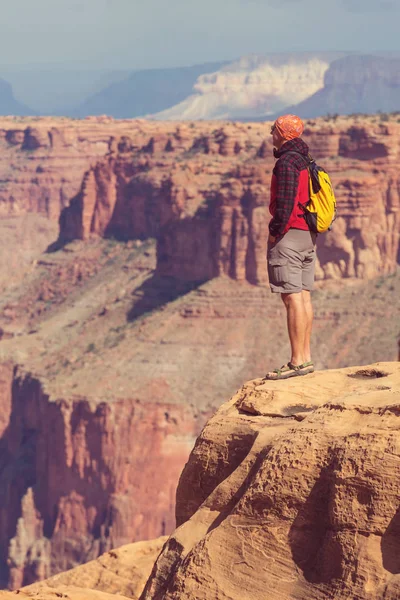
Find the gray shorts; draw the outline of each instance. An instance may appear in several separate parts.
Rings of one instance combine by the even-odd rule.
[[[285,235],[276,242],[268,245],[267,259],[268,265],[268,274],[271,291],[277,293],[297,293],[303,290],[311,291],[313,289],[314,281],[316,254],[315,248],[316,234],[309,231],[305,231],[297,229],[290,229]]]

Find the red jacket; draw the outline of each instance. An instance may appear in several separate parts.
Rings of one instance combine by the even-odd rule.
[[[309,176],[307,164],[309,149],[306,143],[300,138],[296,138],[285,143],[278,152],[273,152],[278,159],[273,170],[271,185],[271,194],[269,210],[272,216],[269,226],[270,234],[275,237],[283,236],[290,228],[309,230],[304,217],[304,212],[298,204],[306,205],[309,200]]]

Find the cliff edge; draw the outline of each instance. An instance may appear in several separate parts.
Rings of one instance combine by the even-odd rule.
[[[284,382],[251,381],[218,410],[202,432],[182,474],[177,494],[177,529],[166,544],[156,564],[140,600],[207,600],[211,598],[238,600],[264,600],[268,589],[268,600],[342,598],[385,600],[400,598],[400,418],[400,365],[396,363],[379,363],[371,366],[319,372]]]

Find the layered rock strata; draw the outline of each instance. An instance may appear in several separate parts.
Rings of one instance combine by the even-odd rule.
[[[200,134],[206,126],[202,124],[196,127],[197,138],[187,126],[179,125],[174,133],[154,135],[145,146],[139,147],[125,139],[118,152],[112,153],[86,174],[79,194],[62,213],[60,224],[60,241],[64,242],[76,238],[84,239],[91,235],[109,235],[124,239],[154,237],[158,239],[157,273],[188,281],[203,281],[221,275],[257,284],[266,282],[265,251],[268,220],[268,203],[270,179],[273,166],[271,143],[264,125],[228,125]],[[332,232],[319,238],[318,279],[365,278],[392,273],[398,261],[399,249],[399,194],[400,184],[398,174],[400,125],[393,120],[389,124],[366,118],[358,122],[342,119],[332,124],[322,120],[309,123],[304,136],[313,153],[332,176],[338,202],[338,217]]]
[[[399,420],[400,410],[400,366],[396,363],[378,363],[368,367],[322,372],[284,382],[251,381],[227,403],[223,405],[202,432],[182,474],[177,494],[177,530],[168,541],[156,563],[140,600],[207,600],[213,598],[260,600],[267,596],[272,600],[296,599],[355,598],[362,600],[396,600],[400,592],[399,534],[400,474]]]
[[[268,124],[196,123],[160,123],[148,121],[116,121],[106,118],[96,118],[79,121],[60,119],[15,120],[8,118],[0,121],[0,144],[2,149],[0,203],[1,212],[5,216],[36,212],[55,220],[61,215],[60,242],[77,238],[84,239],[93,234],[119,237],[125,239],[159,237],[159,273],[185,279],[203,280],[221,274],[255,283],[265,281],[265,240],[269,216],[267,209],[270,177],[273,163]],[[398,171],[400,126],[395,116],[322,119],[309,122],[304,136],[315,156],[332,175],[338,198],[339,219],[332,233],[321,238],[318,276],[322,279],[349,277],[365,278],[392,272],[399,254],[399,185]],[[199,261],[195,271],[191,270],[194,255]]]
[[[57,220],[62,210],[79,191],[85,172],[113,149],[123,135],[130,135],[140,144],[145,145],[151,136],[151,129],[143,135],[141,121],[115,121],[106,117],[90,118],[80,121],[61,118],[34,118],[0,117],[0,213],[3,217],[23,214],[27,212],[40,213],[53,220]]]
[[[95,558],[111,548],[137,540],[153,538],[172,530],[176,482],[196,435],[196,420],[190,407],[157,403],[144,405],[133,397],[107,403],[91,398],[50,398],[38,380],[29,375],[17,372],[10,365],[1,367],[0,462],[0,576],[3,585],[15,589]]]

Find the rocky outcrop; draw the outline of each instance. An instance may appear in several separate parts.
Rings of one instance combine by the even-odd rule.
[[[400,450],[398,441],[400,405],[400,368],[397,363],[380,363],[365,367],[323,372],[283,382],[252,381],[247,384],[227,403],[223,405],[202,432],[182,474],[177,494],[177,529],[168,541],[156,563],[140,600],[207,600],[212,597],[253,600],[264,599],[266,589],[271,600],[325,598],[372,600],[394,599],[399,597],[399,514],[400,492],[399,478]]]
[[[1,368],[0,465],[0,579],[3,587],[7,585],[12,589],[40,580],[94,558],[114,547],[134,541],[153,538],[172,530],[174,523],[173,511],[176,481],[192,446],[197,427],[193,411],[190,407],[158,403],[144,405],[134,398],[117,400],[111,403],[82,398],[52,399],[35,377],[18,372],[8,364]]]
[[[156,172],[150,175],[140,175],[146,171],[146,165],[135,165],[123,159],[115,159],[111,157],[100,163],[86,173],[82,185],[81,191],[62,214],[60,220],[60,239],[64,242],[76,239],[88,239],[92,233],[103,236],[111,236],[121,239],[139,239],[154,238],[158,236],[162,227],[170,221],[178,219],[190,194],[190,176],[181,172],[178,176],[173,172],[165,177]],[[165,149],[167,140],[162,144]]]
[[[77,588],[89,590],[95,590],[111,594],[116,594],[135,600],[140,596],[153,568],[155,561],[168,537],[161,537],[155,540],[130,544],[108,551],[97,559],[90,562],[54,576],[47,580],[24,588],[18,592],[25,594],[29,597],[36,597],[53,590],[59,593],[61,588],[66,589],[70,592]]]
[[[13,593],[0,591],[0,600],[15,600],[16,596],[23,599],[34,598],[38,600],[52,600],[58,598],[68,598],[72,600],[114,600],[118,598],[137,600],[141,594],[153,567],[155,561],[167,539],[165,536],[155,540],[130,544],[108,551],[97,559],[38,583],[17,590]]]

